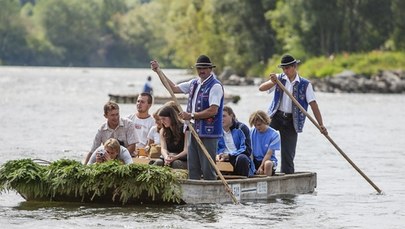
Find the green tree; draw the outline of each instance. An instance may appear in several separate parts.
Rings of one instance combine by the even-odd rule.
[[[174,66],[186,68],[191,66],[194,63],[197,56],[203,53],[210,55],[206,39],[202,34],[209,34],[210,22],[206,20],[205,15],[212,15],[209,11],[210,1],[196,1],[180,0],[176,1],[164,0],[158,0],[144,3],[140,3],[129,12],[115,27],[118,28],[120,36],[127,42],[137,48],[137,52],[142,54],[144,50],[144,57],[156,58],[165,66]]]
[[[164,6],[155,1],[150,2],[145,2],[139,1],[137,4],[133,3],[130,10],[124,15],[115,15],[111,21],[112,25],[111,27],[114,34],[120,42],[115,45],[113,51],[111,48],[111,60],[115,55],[117,59],[123,59],[117,56],[122,54],[122,56],[127,59],[122,61],[130,65],[138,67],[149,67],[149,61],[153,58],[161,57],[162,49],[166,47],[166,45],[159,45],[165,42],[162,31],[164,24],[160,23],[161,19],[160,14],[164,15],[165,10]]]
[[[356,0],[348,1],[340,0],[338,7],[342,13],[340,18],[344,19],[341,28],[343,41],[342,46],[343,51],[354,52],[363,52],[381,48],[387,39],[392,29],[392,13],[390,8],[391,0],[384,1],[374,0]]]
[[[126,3],[126,0],[103,0],[102,3],[101,11],[100,15],[101,25],[105,33],[109,33],[114,31],[114,19],[115,17],[119,17],[126,14],[129,10],[129,8]]]
[[[20,6],[18,0],[0,0],[0,60],[3,64],[16,65],[20,65],[26,63],[29,57],[30,51],[28,47],[26,39],[27,33],[26,29],[19,15]]]
[[[148,9],[145,5],[130,12],[128,16],[132,29],[126,26],[124,30],[126,35],[134,40],[145,40],[145,44],[154,56],[168,60],[177,67],[188,67],[193,65],[197,57],[201,54],[206,54],[217,64],[219,70],[227,65],[234,67],[240,75],[245,75],[253,65],[264,62],[274,53],[274,34],[264,16],[265,8],[271,6],[267,1],[239,1],[233,0],[211,1],[176,1],[158,0],[152,2],[156,4],[148,13],[143,10]],[[151,42],[146,38],[139,39],[140,31],[146,30],[152,34],[153,40],[159,40],[159,42]],[[139,16],[142,15],[143,21]]]
[[[391,18],[390,1],[366,0],[353,0],[349,1],[345,0],[328,1],[316,0],[299,0],[295,1],[279,1],[275,10],[267,12],[267,16],[272,19],[272,26],[276,30],[278,39],[283,46],[285,51],[298,53],[302,56],[306,54],[313,55],[329,55],[335,53],[369,51],[383,46],[388,37],[389,33],[392,28]]]
[[[35,5],[33,5],[33,0],[31,1],[26,1],[22,3],[22,7],[20,11],[20,17],[24,24],[27,29],[26,41],[30,52],[24,65],[35,65],[58,66],[62,64],[62,55],[61,50],[52,45],[46,36],[43,27],[41,26],[40,19],[39,15],[34,13]]]
[[[265,7],[274,7],[267,1],[254,0],[254,1],[225,0],[216,2],[215,1],[214,22],[218,28],[217,29],[223,38],[221,41],[226,48],[223,53],[224,64],[231,65],[239,74],[244,75],[248,72],[251,67],[261,63],[265,63],[275,52],[275,34],[265,18],[265,12],[270,9]]]
[[[127,0],[103,0],[102,8],[101,13],[101,26],[102,34],[100,39],[100,43],[99,52],[103,58],[104,65],[122,67],[142,67],[143,59],[145,53],[140,54],[133,45],[129,42],[123,39],[120,35],[120,24],[129,12],[132,6],[130,7],[127,2]],[[142,56],[141,61],[139,61],[139,56]],[[138,62],[142,62],[141,64]]]
[[[173,63],[178,66],[191,67],[195,62],[197,57],[202,54],[205,54],[211,57],[212,61],[219,62],[210,51],[209,46],[213,44],[207,42],[209,35],[213,40],[215,35],[212,32],[212,22],[205,17],[211,17],[212,15],[211,1],[191,1],[183,0],[174,2],[170,6],[167,18],[169,27],[166,28],[165,37],[167,43],[170,48],[166,50],[168,54],[173,56]]]
[[[393,0],[392,3],[393,19],[394,29],[393,29],[391,37],[393,41],[395,49],[399,51],[404,51],[405,49],[405,38],[404,40],[405,34],[405,13],[404,15],[405,7],[405,1],[399,0]]]
[[[41,23],[44,28],[46,36],[53,45],[59,49],[63,55],[63,65],[82,66],[93,66],[102,65],[102,59],[97,51],[100,45],[101,29],[99,11],[100,13],[101,2],[97,0],[90,0],[86,1],[76,0],[61,0],[57,1],[47,0],[42,0],[36,5],[34,12],[38,13],[41,17]]]

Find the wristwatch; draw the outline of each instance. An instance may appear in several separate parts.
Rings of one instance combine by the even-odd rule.
[[[191,119],[195,120],[193,119],[195,119],[195,114],[193,113],[191,113]]]

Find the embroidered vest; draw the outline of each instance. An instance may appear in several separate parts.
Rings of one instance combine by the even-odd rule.
[[[308,104],[306,100],[306,92],[309,82],[309,81],[301,77],[299,83],[294,83],[293,90],[293,96],[300,104],[306,111],[308,107]],[[293,102],[292,105],[293,122],[296,132],[298,133],[302,132],[304,125],[306,116],[301,111]],[[289,96],[284,94],[281,88],[276,84],[273,101],[268,111],[270,117],[273,117],[277,111],[281,103],[282,96]],[[283,85],[286,85],[286,80],[282,78],[285,74],[283,72],[278,78]]]
[[[198,80],[196,79],[191,82],[189,95],[187,107],[187,112],[191,113],[192,109],[192,100],[195,92],[197,93],[196,104],[194,104],[196,112],[202,111],[209,108],[209,95],[210,91],[214,84],[219,83],[222,88],[222,84],[212,75],[208,80],[203,83],[198,91],[196,91],[198,84]],[[196,131],[200,137],[211,138],[217,138],[222,136],[222,120],[223,100],[223,96],[220,105],[217,114],[212,117],[205,119],[199,119],[195,120],[194,127]]]

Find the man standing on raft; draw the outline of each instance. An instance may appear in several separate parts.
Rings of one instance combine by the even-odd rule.
[[[199,56],[195,65],[199,77],[183,83],[176,85],[165,76],[168,83],[171,89],[174,93],[180,93],[189,94],[187,108],[187,112],[180,112],[179,116],[184,120],[190,120],[199,137],[207,150],[213,161],[215,161],[218,141],[222,134],[222,116],[224,96],[222,84],[217,80],[212,71],[215,66],[206,55]],[[191,136],[188,153],[188,159],[189,179],[201,179],[201,174],[205,180],[216,180],[217,176],[214,169],[205,155],[194,136]],[[159,72],[159,65],[157,61],[151,61],[151,67],[155,72]]]
[[[292,101],[289,97],[276,83],[277,78],[306,111],[309,104],[318,123],[321,129],[322,134],[327,135],[328,133],[326,128],[324,127],[321,113],[318,107],[312,85],[307,79],[300,77],[297,71],[298,64],[300,61],[295,59],[290,55],[284,55],[279,66],[284,72],[280,74],[270,73],[270,79],[259,86],[259,91],[267,91],[271,92],[274,86],[276,86],[273,100],[268,112],[271,118],[270,126],[280,132],[281,140],[281,173],[291,174],[294,173],[294,159],[298,137],[298,133],[302,132],[306,116]]]

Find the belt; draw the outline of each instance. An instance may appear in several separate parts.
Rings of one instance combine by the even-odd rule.
[[[279,110],[276,112],[279,116],[280,116],[284,118],[292,118],[292,113],[286,113]]]

